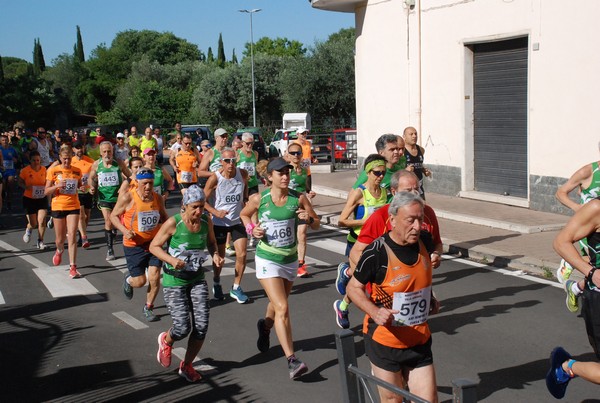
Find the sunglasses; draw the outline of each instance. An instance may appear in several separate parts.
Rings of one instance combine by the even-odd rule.
[[[244,142],[244,144],[248,146],[252,146],[253,144],[253,142]]]
[[[294,156],[298,156],[302,155],[302,152],[300,151],[292,151],[287,153],[289,153],[289,154]]]
[[[225,158],[220,160],[226,163],[231,164],[237,161],[236,160],[235,158]]]
[[[379,176],[385,175],[386,171],[385,170],[381,171],[377,171],[373,170],[370,172],[372,173],[377,177],[381,177]]]
[[[182,144],[186,145],[190,145],[193,143],[189,142],[184,142]]]

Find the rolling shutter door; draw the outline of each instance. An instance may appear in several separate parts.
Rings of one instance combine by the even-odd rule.
[[[511,40],[473,45],[474,67],[474,178],[476,191],[527,198],[528,173],[527,158],[527,87],[528,65],[528,37]]]

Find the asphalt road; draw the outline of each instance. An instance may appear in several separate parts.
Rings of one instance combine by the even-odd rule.
[[[3,214],[0,218],[0,400],[6,401],[189,401],[330,402],[342,401],[334,337],[337,329],[331,304],[337,297],[334,286],[337,265],[341,260],[346,236],[334,228],[324,228],[309,235],[308,253],[312,278],[296,280],[290,302],[296,353],[309,367],[309,373],[297,381],[289,381],[285,359],[273,331],[270,352],[263,354],[256,349],[256,320],[264,315],[267,300],[253,273],[253,255],[251,251],[243,288],[253,300],[252,304],[240,305],[230,298],[223,302],[212,301],[209,332],[196,365],[206,377],[202,383],[190,385],[176,374],[178,359],[174,356],[172,368],[165,369],[156,362],[157,335],[168,328],[171,322],[160,293],[155,311],[161,317],[159,322],[145,323],[141,315],[145,291],[136,288],[133,301],[126,300],[122,292],[122,258],[112,264],[104,260],[106,252],[99,214],[94,217],[91,228],[92,248],[80,251],[78,262],[83,279],[69,280],[67,266],[51,267],[53,231],[48,231],[47,242],[52,247],[42,252],[22,242],[24,216]],[[440,401],[451,400],[451,379],[468,378],[479,382],[478,399],[485,402],[545,402],[553,400],[546,390],[544,381],[550,350],[559,344],[581,359],[593,359],[582,319],[566,310],[563,291],[547,282],[483,267],[448,256],[435,274],[435,291],[442,304],[442,313],[430,319]],[[569,387],[565,401],[599,401],[600,387],[575,378]],[[361,313],[351,307],[351,318],[360,368],[368,368],[360,334]],[[225,289],[231,286],[232,262],[228,259],[222,283]],[[175,356],[183,356],[186,343],[178,342],[174,351]],[[169,201],[169,213],[175,213],[177,200]],[[122,248],[116,247],[117,257],[122,257]]]

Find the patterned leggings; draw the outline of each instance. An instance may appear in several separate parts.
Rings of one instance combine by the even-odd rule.
[[[172,318],[173,325],[170,331],[171,338],[176,341],[184,339],[192,330],[192,337],[198,340],[204,340],[207,332],[209,319],[209,302],[208,287],[206,281],[196,283],[185,286],[167,287],[163,287],[164,298],[169,312]]]

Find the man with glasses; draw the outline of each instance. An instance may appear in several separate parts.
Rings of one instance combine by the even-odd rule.
[[[386,190],[388,197],[388,201],[390,201],[392,196],[390,185],[391,178],[394,173],[406,167],[406,160],[404,156],[404,140],[399,136],[392,134],[384,134],[378,138],[375,144],[377,153],[383,156],[386,160],[386,173],[380,185]],[[355,189],[367,181],[368,176],[366,171],[362,170],[352,188]]]
[[[253,133],[246,132],[241,135],[241,142],[242,146],[241,149],[237,150],[237,165],[240,169],[244,169],[248,174],[248,182],[249,196],[259,192],[258,183],[258,179],[256,171],[256,167],[258,162],[258,152],[253,150],[254,138]]]
[[[197,151],[192,146],[192,140],[190,135],[183,135],[182,147],[176,154],[172,154],[170,161],[172,161],[172,165],[176,174],[177,180],[182,194],[184,194],[186,189],[193,184],[197,184],[198,178],[197,171],[200,164],[200,158]]]
[[[311,181],[311,173],[310,166],[312,161],[311,146],[310,141],[308,141],[307,136],[309,134],[309,130],[305,127],[301,127],[296,130],[297,139],[293,142],[299,144],[302,148],[302,154],[301,167],[306,169],[308,177],[307,181]]]
[[[224,256],[226,247],[227,238],[230,234],[235,252],[235,277],[233,285],[229,295],[241,304],[248,303],[249,299],[240,286],[246,264],[247,244],[247,235],[246,230],[240,219],[240,213],[248,199],[248,171],[236,167],[237,160],[235,151],[231,148],[223,148],[220,152],[220,162],[222,167],[211,175],[206,184],[204,191],[207,199],[206,210],[212,214],[215,235],[220,256]],[[222,267],[213,264],[213,297],[221,301],[224,297],[220,281],[220,275]]]
[[[41,165],[47,168],[51,165],[55,158],[53,146],[51,141],[47,137],[47,132],[43,127],[39,127],[36,132],[36,136],[33,137],[33,141],[29,145],[29,151],[37,150],[40,154],[41,160]]]
[[[125,137],[124,133],[119,132],[116,137],[117,144],[115,146],[114,150],[115,158],[119,161],[127,161],[129,157],[130,148],[129,150],[129,148],[125,142]]]
[[[201,162],[200,171],[204,172],[200,174],[203,176],[209,177],[211,172],[216,172],[222,167],[221,162],[221,153],[223,149],[227,146],[228,137],[228,133],[224,128],[219,128],[214,132],[215,145],[210,149],[206,151]]]

